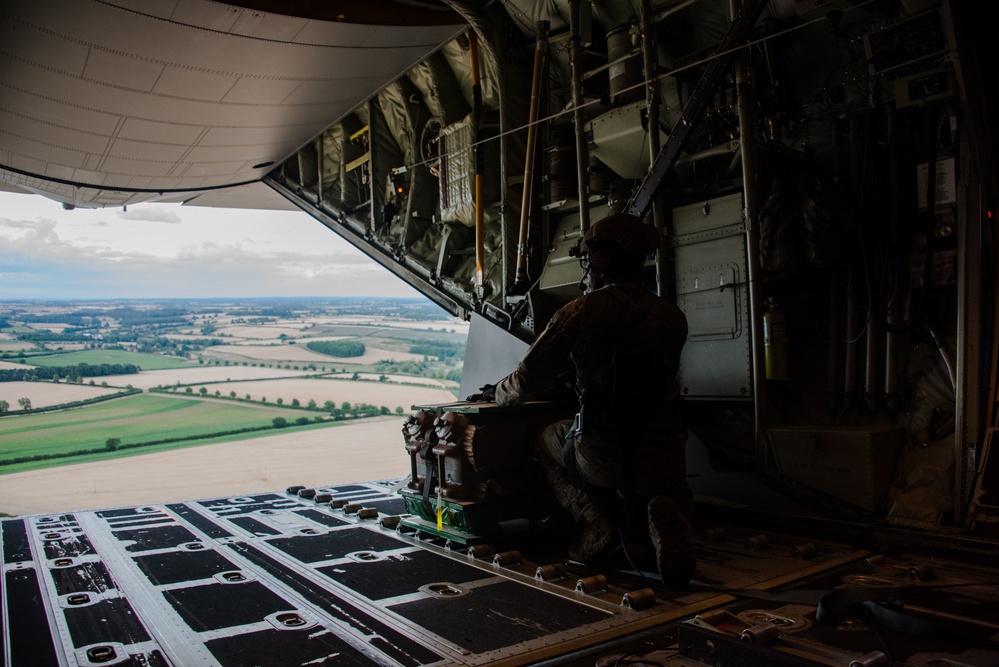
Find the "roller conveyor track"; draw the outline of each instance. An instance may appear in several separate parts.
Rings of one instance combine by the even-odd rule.
[[[662,664],[738,664],[711,661],[711,655],[681,656],[678,636],[710,630],[682,626],[697,615],[713,619],[724,608],[747,623],[770,615],[783,620],[784,637],[817,628],[808,605],[748,598],[741,591],[853,585],[923,587],[919,609],[939,607],[940,619],[967,626],[980,637],[990,633],[989,623],[974,620],[974,601],[984,603],[996,586],[990,570],[936,562],[933,570],[840,544],[712,524],[694,527],[699,560],[697,579],[687,591],[666,590],[654,577],[626,569],[601,569],[537,557],[546,538],[540,534],[521,534],[512,544],[484,545],[471,549],[394,525],[400,503],[391,481],[318,488],[312,497],[282,492],[2,520],[3,588],[3,657],[11,666],[86,665],[366,665],[595,664],[600,655],[654,653]],[[871,643],[871,634],[822,628],[821,647],[845,637],[842,656],[862,655]],[[962,648],[932,643],[917,646],[919,655]],[[935,588],[918,576],[962,586]]]

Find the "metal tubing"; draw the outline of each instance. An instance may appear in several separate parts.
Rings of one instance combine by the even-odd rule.
[[[830,410],[842,404],[843,391],[842,360],[841,352],[842,330],[842,301],[841,292],[835,275],[830,280],[828,302],[829,313],[827,334],[828,342],[827,365],[827,404]]]
[[[705,159],[722,155],[732,155],[732,166],[741,165],[741,158],[739,142],[735,140],[723,143],[696,153],[687,154],[677,159],[677,164],[690,164]]]
[[[890,303],[887,313],[887,332],[885,338],[885,399],[888,409],[896,409],[899,404],[900,378],[900,355],[902,348],[901,334],[893,333],[892,329],[898,327],[901,320],[899,313],[899,305]]]
[[[585,132],[585,123],[582,76],[581,19],[581,0],[569,0],[570,16],[570,48],[569,52],[570,62],[571,88],[577,162],[577,182],[581,233],[585,233],[590,224],[589,209],[588,178],[587,174],[588,162],[588,150]]]
[[[899,288],[889,298],[886,305],[886,331],[884,341],[884,398],[887,409],[896,410],[899,405],[901,354],[903,348],[902,337],[897,331],[902,320],[900,304],[904,303],[906,296]],[[888,171],[888,180],[890,211],[891,247],[888,252],[895,252],[894,248],[900,247],[901,228],[900,195],[899,141],[894,111],[890,111],[888,117],[890,130],[888,141],[889,160]],[[907,282],[899,275],[895,278],[898,285],[906,285],[905,291],[908,292]]]
[[[844,388],[845,398],[845,407],[849,408],[856,407],[860,390],[858,374],[859,354],[859,340],[857,308],[856,301],[850,286],[848,286],[846,324],[846,343]]]
[[[736,106],[739,118],[740,142],[743,175],[745,231],[750,328],[753,357],[752,375],[757,454],[761,464],[766,461],[767,453],[763,443],[769,420],[765,408],[766,387],[765,370],[765,357],[762,330],[762,319],[763,305],[760,284],[758,209],[755,180],[756,174],[755,153],[753,149],[753,109],[754,103],[752,81],[748,66],[741,58],[736,65]]]
[[[865,367],[864,396],[867,408],[872,410],[876,408],[881,395],[883,385],[879,385],[879,374],[878,351],[881,338],[879,328],[876,324],[873,314],[874,310],[872,306],[865,337]]]
[[[669,138],[654,161],[639,187],[627,205],[627,213],[644,218],[656,193],[661,186],[665,177],[672,169],[696,126],[702,118],[709,102],[709,98],[728,71],[734,55],[734,47],[743,40],[755,24],[767,4],[767,0],[746,0],[725,36],[719,44],[715,54],[683,109],[679,122],[675,124]]]
[[[527,141],[525,159],[524,179],[522,187],[522,197],[514,290],[521,288],[530,282],[527,270],[527,247],[532,195],[533,193],[534,165],[537,139],[536,131],[544,62],[547,49],[547,35],[549,25],[547,21],[540,21],[537,28],[531,96],[529,112]]]
[[[654,23],[657,23],[675,13],[682,10],[698,1],[699,0],[674,0],[670,7],[664,9],[654,16]]]
[[[374,98],[367,100],[368,125],[367,134],[368,139],[367,150],[368,154],[365,161],[368,173],[368,182],[367,187],[369,216],[368,228],[370,235],[374,235],[377,227],[376,223],[377,217],[380,213],[377,209],[376,193],[379,187],[375,182],[375,165],[373,159],[377,146],[375,126],[376,118]]]
[[[846,347],[844,388],[845,392],[845,405],[849,408],[858,407],[861,402],[860,355],[860,340],[864,332],[860,322],[853,278],[862,269],[854,262],[847,284]],[[861,178],[862,160],[860,149],[863,129],[857,115],[850,118],[849,135],[849,173],[851,192],[860,193],[863,186]]]
[[[983,304],[981,284],[985,246],[983,239],[983,223],[986,207],[983,190],[972,165],[970,155],[974,152],[967,147],[968,136],[961,148],[963,174],[958,190],[958,220],[961,226],[958,231],[958,288],[957,349],[955,363],[955,404],[958,408],[955,418],[955,441],[956,469],[954,508],[955,523],[959,525],[967,510],[977,465],[976,454],[983,440],[981,428],[983,419],[981,409],[983,396],[981,390],[982,358],[982,326]]]
[[[625,55],[615,58],[595,67],[589,69],[581,74],[581,80],[584,81],[589,79],[610,69],[619,63],[623,63],[635,56],[638,50],[633,49],[628,51]]]
[[[475,178],[474,182],[475,190],[475,237],[476,267],[475,271],[476,287],[481,292],[484,287],[484,218],[482,149],[480,144],[481,106],[481,91],[479,57],[478,38],[474,28],[469,28],[468,32],[473,90],[473,120],[475,127]]]
[[[844,291],[841,286],[848,283],[846,276],[834,271],[830,277],[828,297],[829,308],[827,370],[827,407],[831,410],[844,405],[844,380],[842,371],[844,362],[843,353],[843,335]],[[832,147],[833,173],[842,180],[844,171],[843,124],[841,120],[835,118],[832,123],[831,143]]]
[[[646,85],[647,121],[650,155],[650,164],[655,161],[661,149],[659,133],[660,107],[660,97],[658,83],[658,69],[655,34],[655,29],[652,19],[651,0],[641,0],[640,11],[640,24],[642,39],[643,68]],[[660,195],[657,193],[653,198],[652,209],[653,221],[659,237],[655,258],[657,291],[659,296],[665,297],[667,288],[665,250],[662,243],[665,231],[664,213]]]
[[[458,317],[467,318],[470,304],[464,299],[459,301],[457,296],[444,290],[432,280],[430,270],[416,262],[399,263],[382,249],[342,222],[342,218],[336,217],[328,210],[319,208],[299,195],[277,171],[262,178],[262,182],[274,190],[294,205],[307,213],[332,231],[342,237],[374,261],[411,285],[442,308]]]
[[[317,185],[317,202],[322,206],[324,195],[324,185],[323,181],[324,171],[324,152],[323,148],[324,138],[325,134],[320,134],[315,143],[317,150],[317,170],[318,174]]]

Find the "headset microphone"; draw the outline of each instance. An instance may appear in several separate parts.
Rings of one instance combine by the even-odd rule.
[[[588,281],[589,278],[593,270],[593,266],[587,261],[585,260],[583,274],[579,283],[578,284],[578,288],[585,294],[592,291],[592,281]]]

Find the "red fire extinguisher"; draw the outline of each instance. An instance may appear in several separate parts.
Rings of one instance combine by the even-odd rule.
[[[788,372],[787,335],[784,314],[778,310],[774,298],[768,298],[767,303],[767,310],[763,316],[763,331],[766,380],[789,381]]]

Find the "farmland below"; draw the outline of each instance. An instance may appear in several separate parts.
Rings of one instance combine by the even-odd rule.
[[[338,299],[293,300],[56,302],[0,302],[0,368],[12,381],[0,381],[0,474],[266,436],[280,429],[285,438],[335,426],[347,421],[379,417],[395,432],[413,405],[454,401],[459,385],[468,326],[423,299]],[[308,345],[324,341],[346,341],[335,345]]]
[[[75,462],[107,458],[126,453],[144,453],[144,449],[132,446],[166,440],[176,441],[162,444],[197,444],[197,440],[213,433],[239,431],[272,426],[274,418],[281,417],[293,422],[301,414],[291,409],[262,409],[234,404],[218,404],[204,400],[140,395],[93,405],[83,409],[24,415],[19,418],[0,420],[0,461],[8,461],[22,457],[45,455],[53,456],[86,449],[98,449],[99,453],[69,457]],[[12,472],[40,467],[30,462],[5,465]],[[106,446],[109,439],[118,441],[113,449]]]

